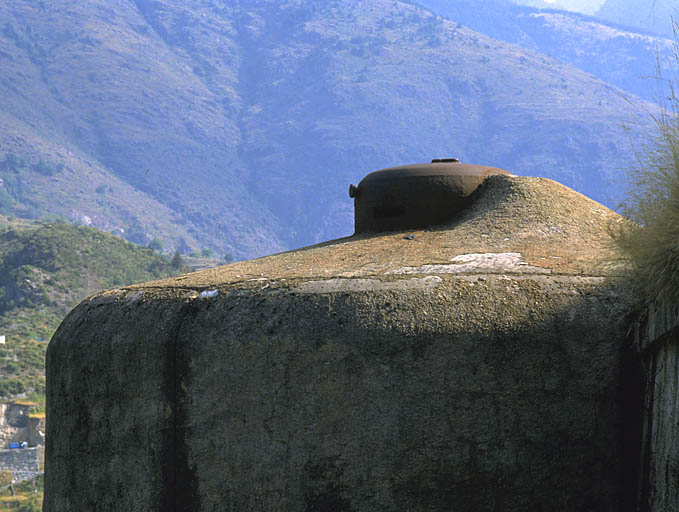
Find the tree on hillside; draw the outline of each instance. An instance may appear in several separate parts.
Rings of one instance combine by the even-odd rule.
[[[156,252],[161,253],[163,249],[162,241],[159,238],[155,237],[149,243],[147,247],[151,249]]]
[[[679,302],[679,46],[678,27],[675,19],[675,41],[670,76],[658,75],[657,79],[662,93],[660,114],[653,116],[657,129],[650,143],[643,148],[636,166],[630,170],[630,191],[627,199],[622,206],[623,213],[638,222],[639,226],[625,231],[618,237],[619,244],[629,257],[634,267],[633,282],[640,297],[649,302]]]
[[[179,251],[175,251],[175,252],[170,262],[171,267],[175,269],[179,269],[183,267],[184,265],[184,261]]]

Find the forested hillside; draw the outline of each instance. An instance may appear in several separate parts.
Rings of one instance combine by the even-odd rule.
[[[34,224],[0,216],[0,336],[6,336],[6,345],[0,345],[0,358],[3,362],[0,381],[0,396],[29,392],[43,393],[44,389],[44,352],[47,342],[67,312],[86,296],[103,289],[174,275],[184,269],[181,262],[159,255],[150,249],[136,246],[126,241],[88,227],[78,227],[63,223],[46,223]]]

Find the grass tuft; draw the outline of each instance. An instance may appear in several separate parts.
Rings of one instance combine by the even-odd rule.
[[[622,205],[622,213],[638,223],[617,234],[616,241],[632,263],[632,282],[638,295],[647,302],[679,302],[679,90],[679,40],[675,23],[675,38],[670,77],[663,77],[659,73],[657,78],[662,94],[660,113],[654,117],[657,131],[650,143],[644,146],[636,164],[629,172],[630,188],[627,199]]]

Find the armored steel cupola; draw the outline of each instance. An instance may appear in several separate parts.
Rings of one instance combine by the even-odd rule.
[[[433,159],[431,163],[406,165],[376,171],[369,174],[356,186],[352,184],[349,189],[349,196],[354,198],[355,212],[355,233],[377,232],[421,228],[444,224],[454,218],[458,212],[469,204],[470,196],[489,175],[500,174],[511,175],[506,170],[485,166],[465,164],[454,158]]]

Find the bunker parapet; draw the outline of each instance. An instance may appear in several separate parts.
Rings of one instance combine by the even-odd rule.
[[[610,243],[611,226],[625,221],[618,214],[548,179],[489,176],[464,207],[442,225],[414,230],[364,233],[302,249],[165,280],[104,292],[85,300],[67,316],[50,343],[47,356],[48,391],[45,511],[233,511],[520,511],[633,511],[638,478],[639,398],[626,335],[632,302],[616,279],[620,265]]]

